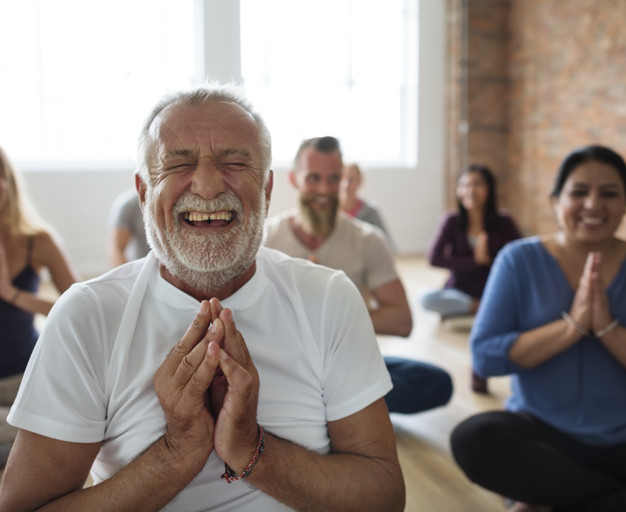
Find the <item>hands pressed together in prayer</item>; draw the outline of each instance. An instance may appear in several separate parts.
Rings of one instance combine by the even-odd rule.
[[[257,445],[259,433],[257,429],[257,407],[259,387],[259,377],[241,333],[236,329],[231,310],[223,308],[218,299],[214,298],[209,301],[202,301],[198,312],[191,325],[157,371],[154,378],[155,389],[166,417],[167,425],[164,442],[174,454],[183,458],[196,473],[200,471],[213,450],[236,473],[240,473],[250,461]]]
[[[607,328],[613,321],[601,273],[601,253],[597,252],[589,252],[578,288],[575,295],[569,315],[577,323],[580,330],[597,335]]]

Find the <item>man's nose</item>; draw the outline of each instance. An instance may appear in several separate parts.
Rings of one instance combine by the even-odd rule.
[[[329,195],[338,192],[338,184],[327,180],[320,180],[317,185],[317,193],[321,195]]]
[[[222,172],[219,167],[212,162],[205,160],[201,160],[192,174],[190,192],[205,199],[211,199],[225,191],[224,177]]]

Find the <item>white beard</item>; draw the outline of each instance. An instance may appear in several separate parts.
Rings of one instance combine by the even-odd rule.
[[[256,254],[262,242],[266,207],[265,195],[261,192],[258,208],[250,212],[250,218],[247,225],[243,225],[243,207],[238,197],[231,190],[221,194],[215,199],[207,201],[188,193],[177,200],[172,212],[173,225],[165,231],[160,230],[153,213],[153,203],[151,191],[146,192],[146,202],[144,210],[144,220],[148,242],[162,265],[174,276],[192,287],[212,292],[219,290],[248,270],[255,260]],[[225,233],[209,235],[184,229],[179,214],[183,211],[219,211],[230,210],[236,212],[233,221],[239,223]]]

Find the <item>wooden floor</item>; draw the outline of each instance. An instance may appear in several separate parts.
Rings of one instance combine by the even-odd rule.
[[[422,309],[419,303],[420,296],[428,290],[440,287],[445,279],[445,272],[430,268],[422,258],[401,258],[397,263],[408,294],[414,317],[414,328],[410,338],[380,337],[381,350],[386,354],[400,355],[434,363],[444,368],[452,375],[455,391],[449,404],[441,408],[414,415],[391,414],[397,437],[398,451],[407,489],[407,504],[404,512],[502,512],[506,510],[502,498],[476,486],[467,480],[451,458],[448,441],[450,432],[457,423],[471,414],[485,410],[501,408],[508,394],[508,378],[490,379],[491,394],[487,396],[474,394],[469,388],[470,376],[469,354],[467,342],[468,333],[451,331],[441,324],[438,316]]]
[[[486,410],[502,408],[509,391],[509,378],[489,379],[490,396],[479,395],[472,392],[469,385],[471,377],[468,343],[468,332],[452,331],[441,324],[439,316],[422,308],[418,299],[427,291],[441,286],[445,280],[446,272],[430,268],[422,258],[403,258],[398,261],[399,268],[413,312],[414,328],[410,338],[380,337],[381,350],[386,354],[400,355],[430,362],[446,369],[452,376],[455,388],[451,401],[445,407],[413,415],[392,414],[392,420],[396,431],[398,451],[407,489],[407,504],[404,512],[504,512],[506,508],[501,497],[480,488],[469,482],[453,461],[449,447],[449,435],[454,426],[469,415]]]

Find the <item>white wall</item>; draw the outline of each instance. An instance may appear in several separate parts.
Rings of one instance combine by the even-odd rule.
[[[367,172],[363,193],[377,203],[401,254],[419,254],[425,250],[436,222],[443,209],[444,123],[445,89],[445,3],[440,0],[422,0],[420,4],[419,135],[419,163],[417,169],[372,169]],[[83,276],[98,274],[108,269],[106,254],[106,223],[110,206],[115,196],[125,189],[134,185],[133,168],[88,170],[47,168],[43,170],[23,169],[24,180],[31,198],[40,213],[59,233],[73,261]],[[288,182],[285,169],[275,169],[274,190],[269,214],[274,214],[296,205],[296,194]]]

